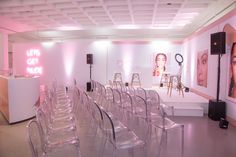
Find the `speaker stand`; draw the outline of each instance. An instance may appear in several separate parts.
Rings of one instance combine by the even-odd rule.
[[[90,63],[90,82],[92,79],[92,65]]]
[[[217,81],[217,91],[216,95],[217,93],[216,97],[217,103],[219,100],[220,86],[220,78],[221,68],[220,70],[221,62],[220,64],[221,60],[221,54],[218,54],[218,68]]]
[[[87,82],[87,92],[92,92],[93,88],[92,90],[92,82],[91,84],[92,78],[92,64],[90,64],[90,69],[89,67],[90,71],[90,77],[89,75],[90,80],[91,81]]]
[[[226,110],[226,103],[223,101],[219,100],[220,86],[220,78],[221,68],[220,70],[221,63],[220,65],[221,59],[221,54],[218,54],[218,66],[217,83],[217,87],[216,100],[209,100],[209,103],[208,116],[210,119],[218,121],[221,119],[219,118],[225,118]]]

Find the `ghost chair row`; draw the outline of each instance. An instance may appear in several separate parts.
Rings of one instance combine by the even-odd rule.
[[[130,94],[126,92],[122,92],[117,89],[113,89],[107,88],[107,91],[109,91],[109,93],[114,93],[112,94],[113,96],[113,102],[110,102],[110,103],[113,109],[114,107],[113,113],[119,116],[120,115],[122,122],[123,122],[127,125],[128,124],[133,124],[128,122],[129,121],[127,117],[130,117],[130,115],[134,117],[138,117],[138,119],[141,119],[145,121],[148,128],[153,127],[161,129],[163,131],[163,135],[167,140],[167,134],[168,130],[177,129],[179,128],[181,131],[181,154],[183,154],[184,150],[184,125],[176,123],[169,118],[166,112],[170,109],[171,109],[172,116],[174,114],[173,109],[173,107],[168,106],[163,103],[159,95],[156,91],[150,90],[146,90],[142,88],[137,88],[135,97],[130,95]],[[126,119],[126,124],[125,122],[123,119]],[[111,94],[109,94],[109,97],[111,97]],[[127,116],[127,113],[129,113],[129,116]],[[109,98],[110,101],[112,98]],[[150,135],[151,137],[151,132]]]
[[[28,125],[29,144],[30,144],[33,156],[50,156],[51,153],[57,153],[61,148],[61,150],[68,146],[74,146],[75,156],[80,156],[79,140],[76,123],[76,114],[77,106],[79,101],[78,99],[79,89],[75,88],[70,91],[66,91],[66,92],[61,89],[54,89],[48,92],[48,94],[43,102],[36,110],[36,120],[30,121]],[[34,136],[34,131],[37,131],[37,137]],[[39,155],[40,151],[42,153]]]
[[[102,134],[102,138],[103,138],[101,146],[101,151],[99,155],[103,157],[104,153],[109,152],[113,154],[110,156],[117,156],[120,152],[120,150],[129,150],[129,149],[142,151],[140,152],[145,153],[145,142],[140,139],[135,133],[128,128],[120,121],[102,108],[96,102],[90,101],[90,106],[91,104],[93,118],[94,122],[92,126],[96,125],[95,129],[97,133],[99,129]],[[112,150],[109,149],[108,144],[111,144],[112,148]],[[141,150],[138,149],[141,148]]]

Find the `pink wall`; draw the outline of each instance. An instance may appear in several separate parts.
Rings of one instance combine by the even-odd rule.
[[[8,69],[8,34],[0,31],[0,69],[4,69],[4,70]]]

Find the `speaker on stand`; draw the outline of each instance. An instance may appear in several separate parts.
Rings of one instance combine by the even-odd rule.
[[[219,100],[220,86],[220,63],[222,55],[226,53],[225,46],[226,37],[226,33],[224,32],[216,32],[218,33],[211,34],[211,55],[218,55],[218,66],[217,81],[217,85],[216,100],[209,100],[209,103],[208,116],[210,119],[218,121],[222,118],[225,118],[226,108],[226,103],[223,101]]]
[[[90,82],[87,82],[87,91],[90,92],[92,91],[92,82],[91,84],[92,76],[92,70],[93,58],[93,54],[87,54],[86,57],[87,64],[91,65],[90,66]]]
[[[93,54],[87,54],[87,64],[91,64],[89,65],[93,64]]]

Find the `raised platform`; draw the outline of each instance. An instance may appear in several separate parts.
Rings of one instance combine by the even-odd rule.
[[[153,87],[152,89],[156,90],[159,94],[161,98],[166,105],[173,106],[174,108],[174,115],[177,116],[203,116],[203,115],[208,113],[208,106],[209,100],[194,93],[190,92],[184,92],[184,97],[181,95],[175,90],[172,91],[172,95],[171,96],[167,95],[167,88],[165,87]],[[169,114],[172,112],[168,112]]]

